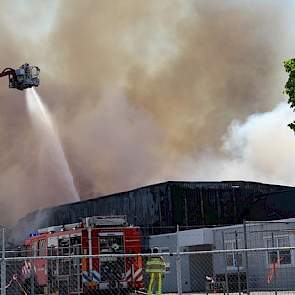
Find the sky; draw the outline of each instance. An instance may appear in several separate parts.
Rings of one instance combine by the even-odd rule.
[[[248,180],[293,185],[295,180],[292,175],[294,135],[286,125],[294,119],[282,91],[287,77],[282,64],[283,60],[293,56],[295,51],[295,34],[294,1],[174,0],[78,1],[36,0],[0,0],[0,35],[3,41],[0,56],[0,68],[17,67],[25,62],[39,66],[41,70],[41,84],[37,91],[54,118],[65,154],[81,199],[126,190],[156,182],[171,180]],[[1,223],[11,223],[31,210],[67,202],[71,199],[61,180],[57,169],[44,150],[47,141],[35,132],[27,110],[24,93],[7,88],[7,79],[0,80],[0,193]]]

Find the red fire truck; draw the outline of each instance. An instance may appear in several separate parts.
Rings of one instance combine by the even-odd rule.
[[[95,216],[85,218],[79,223],[50,227],[38,230],[38,232],[25,241],[25,245],[28,256],[37,257],[41,257],[32,260],[35,284],[42,294],[93,294],[97,294],[101,291],[106,290],[118,290],[113,294],[128,294],[132,292],[143,288],[143,269],[141,255],[134,255],[128,256],[128,254],[140,254],[142,249],[141,246],[141,237],[139,228],[127,225],[126,218],[120,216],[102,217]],[[41,258],[43,256],[56,256],[51,258]],[[83,255],[90,255],[91,257],[83,257]]]

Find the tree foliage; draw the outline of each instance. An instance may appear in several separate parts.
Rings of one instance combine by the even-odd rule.
[[[288,103],[290,104],[291,110],[292,108],[294,112],[295,110],[295,59],[291,59],[284,61],[284,66],[286,71],[289,75],[288,81],[287,81],[285,86],[284,93],[288,95],[289,96]],[[294,131],[295,131],[295,121],[291,122],[293,123],[288,124],[289,127]]]

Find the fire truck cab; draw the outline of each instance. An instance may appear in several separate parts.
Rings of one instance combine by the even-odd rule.
[[[143,269],[141,255],[136,255],[128,256],[128,254],[140,254],[142,249],[141,244],[141,237],[139,228],[127,224],[125,217],[119,216],[103,217],[95,216],[84,218],[81,222],[72,224],[50,227],[38,230],[38,232],[25,241],[25,246],[29,256],[41,258],[32,259],[35,283],[42,290],[43,294],[86,294],[98,294],[102,291],[107,290],[116,290],[114,294],[128,294],[135,290],[143,288]]]

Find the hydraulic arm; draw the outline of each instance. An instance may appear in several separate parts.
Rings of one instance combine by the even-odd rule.
[[[40,82],[40,78],[39,77],[40,73],[40,69],[38,67],[34,66],[30,66],[30,65],[26,63],[17,69],[7,68],[0,72],[0,78],[3,77],[8,76],[9,80],[9,88],[15,88],[19,90],[23,90],[27,88],[35,87],[39,86]]]

